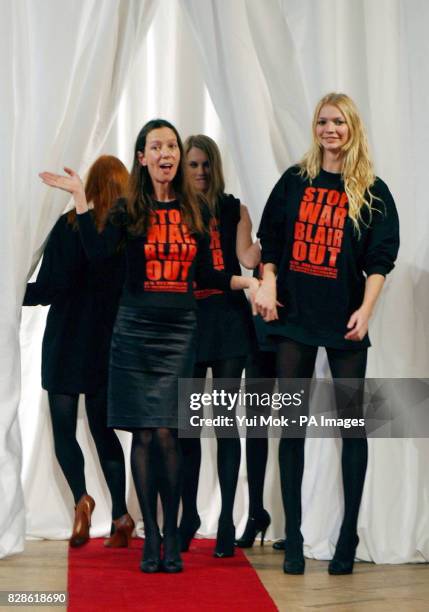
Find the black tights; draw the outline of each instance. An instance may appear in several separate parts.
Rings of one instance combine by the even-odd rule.
[[[222,431],[217,427],[217,464],[222,504],[219,522],[233,522],[233,509],[241,457],[241,447],[237,429],[229,428],[228,436],[235,433],[234,437],[222,437]],[[201,444],[199,439],[183,439],[181,441],[184,463],[184,480],[182,492],[183,520],[190,521],[198,515],[196,500],[197,500],[198,483],[201,460]],[[194,378],[205,379],[208,367],[212,367],[213,383],[213,388],[222,387],[222,379],[240,379],[245,363],[245,356],[216,361],[200,363],[195,366],[194,373]]]
[[[139,429],[133,431],[131,454],[131,465],[134,482],[143,517],[146,538],[157,538],[159,531],[157,521],[157,493],[160,493],[164,516],[163,534],[165,538],[170,540],[176,536],[178,508],[180,500],[181,482],[181,454],[176,430],[163,427]]]
[[[249,517],[258,519],[264,513],[263,496],[265,476],[268,454],[268,438],[267,437],[256,438],[248,437],[246,440],[246,459],[248,480],[249,500]],[[250,356],[246,365],[246,381],[249,379],[267,379],[274,382],[276,377],[276,353],[273,351],[257,351]],[[273,390],[272,385],[269,381],[266,385],[265,383],[258,384],[258,389],[252,388],[252,392],[257,391],[261,393],[267,392],[271,394]]]
[[[291,438],[285,437],[280,440],[279,451],[279,459],[283,502],[286,518],[286,533],[288,546],[292,556],[302,544],[301,525],[301,491],[304,463],[304,438]],[[344,549],[352,549],[355,542],[359,509],[363,490],[367,464],[367,441],[365,437],[354,438],[345,436],[346,432],[342,432],[343,437],[342,456],[342,472],[344,492],[344,516],[338,545]],[[279,343],[277,355],[277,371],[279,378],[295,378],[310,379],[313,374],[317,351],[317,347],[306,345],[287,339]],[[343,378],[358,379],[362,381],[361,397],[356,404],[353,416],[362,416],[362,405],[363,383],[365,375],[367,354],[367,350],[338,350],[327,348],[327,355],[333,379]],[[341,414],[344,399],[340,395],[340,391],[336,389],[337,410]]]
[[[85,402],[90,431],[94,440],[102,469],[108,486],[112,501],[112,517],[114,521],[127,512],[125,497],[125,471],[123,450],[118,438],[113,429],[107,427],[107,403],[106,392],[104,388],[96,393],[85,395]],[[73,494],[76,505],[82,495],[87,494],[84,470],[84,457],[76,437],[77,416],[79,394],[66,394],[48,393],[54,439],[55,453],[61,468]]]

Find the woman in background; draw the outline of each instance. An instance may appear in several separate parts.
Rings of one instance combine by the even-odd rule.
[[[224,192],[225,186],[219,149],[212,139],[203,135],[193,135],[185,141],[186,168],[189,179],[196,190],[204,195],[208,206],[210,218],[210,250],[214,267],[232,274],[240,274],[240,264],[251,270],[260,262],[260,245],[253,242],[251,235],[251,220],[246,207],[236,198]],[[198,328],[196,365],[194,371],[194,378],[205,379],[208,367],[212,368],[213,384],[222,386],[222,379],[241,379],[247,356],[255,344],[253,328],[250,312],[244,292],[233,293],[214,290],[200,290],[195,292],[198,306],[197,313]],[[219,519],[215,552],[215,557],[228,557],[234,555],[235,528],[233,522],[233,509],[241,455],[240,441],[237,429],[229,428],[229,437],[224,437],[221,429],[216,427],[217,441],[217,465],[221,494],[222,505]],[[201,444],[199,439],[181,439],[184,458],[183,511],[180,528],[182,550],[186,551],[194,534],[200,525],[196,502],[201,458]]]
[[[74,497],[76,508],[70,546],[79,547],[88,541],[91,516],[95,503],[87,491],[84,469],[84,457],[76,436],[77,415],[79,394],[84,394],[89,426],[112,500],[112,535],[104,544],[111,547],[127,546],[135,525],[127,510],[125,498],[125,472],[123,451],[117,435],[107,425],[107,371],[111,336],[125,274],[124,257],[117,251],[104,263],[89,263],[82,246],[76,216],[75,208],[58,219],[51,233],[44,251],[42,264],[35,283],[28,283],[23,305],[50,304],[42,346],[42,386],[48,393],[56,456]],[[112,205],[125,191],[129,175],[127,170],[120,160],[113,156],[103,155],[94,162],[89,171],[85,187],[86,198],[91,207],[91,216],[98,233],[102,232]]]
[[[354,379],[360,381],[354,400],[347,406],[337,386],[335,391],[338,416],[362,417],[363,389],[369,343],[368,323],[384,283],[385,275],[392,270],[399,246],[399,223],[394,201],[385,183],[375,176],[363,124],[354,102],[344,94],[331,93],[321,99],[316,107],[312,124],[313,144],[301,162],[286,171],[275,186],[266,205],[259,230],[264,268],[263,280],[256,299],[258,311],[271,326],[270,334],[277,340],[277,373],[280,378],[310,379],[313,374],[318,346],[325,346],[333,379]],[[344,515],[334,556],[329,565],[329,574],[347,574],[352,572],[358,542],[357,523],[367,465],[367,442],[364,428],[356,428],[352,434],[342,429],[342,469],[344,496]],[[279,458],[283,501],[286,523],[284,573],[299,574],[304,573],[303,537],[301,533],[301,489],[304,464],[304,437],[302,432],[296,431],[280,439]],[[284,307],[277,310],[277,299]]]
[[[256,436],[249,435],[249,430],[247,431],[246,444],[246,457],[249,503],[248,519],[243,533],[235,544],[241,548],[249,548],[253,546],[255,539],[260,532],[261,536],[261,545],[263,545],[265,534],[271,522],[271,517],[264,507],[263,498],[266,468],[268,457],[268,430],[260,426],[257,430],[260,435]],[[273,392],[276,376],[276,360],[275,343],[267,337],[268,325],[263,321],[262,316],[258,315],[253,318],[257,342],[247,359],[245,367],[246,391],[254,393],[256,392],[260,395]],[[261,263],[253,274],[258,278],[263,278],[263,266]],[[276,549],[282,549],[284,540],[279,540],[272,545]],[[257,414],[252,411],[248,412],[247,417]],[[250,381],[255,381],[250,385]]]

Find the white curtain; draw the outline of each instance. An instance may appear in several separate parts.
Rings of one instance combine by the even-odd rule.
[[[427,108],[429,85],[424,63],[429,47],[423,25],[429,19],[429,8],[425,2],[351,0],[298,1],[216,0],[201,3],[196,0],[182,0],[193,34],[197,40],[208,86],[231,146],[243,186],[255,213],[260,213],[265,199],[281,172],[304,153],[309,141],[312,110],[320,97],[330,91],[345,91],[355,99],[365,119],[372,145],[378,174],[387,182],[396,198],[402,223],[402,245],[398,264],[383,293],[370,331],[374,346],[370,351],[368,375],[374,377],[425,377],[429,371],[427,303],[427,230],[429,218],[424,180],[427,157]],[[427,440],[370,440],[368,473],[359,524],[361,543],[358,553],[363,559],[387,562],[417,561],[429,558],[428,476],[426,468],[429,451]],[[342,498],[339,465],[339,445],[333,440],[310,439],[306,445],[306,467],[303,488],[303,529],[308,555],[326,559],[332,554],[340,523]]]
[[[8,296],[2,319],[2,373],[6,378],[0,390],[6,409],[0,414],[0,494],[7,503],[0,510],[0,555],[22,548],[23,519],[21,494],[18,484],[20,441],[15,415],[19,392],[18,313],[26,275],[36,252],[67,200],[40,187],[35,176],[40,169],[72,165],[82,172],[100,152],[117,154],[129,165],[134,138],[145,120],[161,115],[176,124],[183,136],[203,131],[220,143],[227,176],[227,190],[242,198],[249,206],[256,225],[269,192],[282,171],[302,155],[309,141],[311,114],[316,101],[329,90],[344,90],[356,100],[368,127],[378,173],[389,185],[397,202],[402,222],[402,244],[399,262],[386,287],[371,328],[372,341],[368,374],[376,377],[426,376],[429,366],[427,307],[429,261],[426,243],[427,211],[424,182],[429,121],[427,114],[428,82],[425,65],[429,50],[425,30],[429,9],[423,0],[336,1],[332,0],[157,0],[155,17],[144,38],[152,10],[151,3],[83,1],[79,3],[48,2],[4,4],[1,68],[2,81],[16,84],[4,99],[10,110],[8,121],[2,115],[2,198],[2,295]],[[429,559],[427,441],[421,440],[370,440],[370,461],[359,525],[359,557],[385,563]],[[66,537],[70,529],[73,501],[54,459],[45,394],[40,392],[40,343],[45,311],[25,308],[21,333],[23,362],[23,394],[20,412],[24,444],[23,482],[27,507],[27,534],[42,537]],[[324,559],[332,552],[340,521],[341,503],[339,444],[328,440],[307,440],[304,488],[304,530],[308,554]],[[110,502],[83,419],[79,419],[78,435],[87,459],[88,488],[97,499],[93,534],[107,533]],[[214,534],[219,503],[214,464],[214,443],[205,443],[199,497],[203,535]],[[283,529],[275,441],[271,445],[264,502],[274,518],[268,536],[281,537]],[[244,527],[247,499],[245,464],[243,460],[235,508],[237,532]],[[109,129],[129,69],[130,77],[123,93],[118,117]],[[126,59],[134,58],[140,42],[142,49],[132,70]],[[140,516],[132,493],[129,506],[135,516]],[[112,74],[120,70],[112,88]],[[322,359],[319,371],[327,369]]]
[[[23,545],[24,525],[24,510],[19,476],[21,461],[20,437],[17,416],[20,380],[18,329],[23,294],[28,273],[37,253],[54,223],[65,206],[66,199],[41,187],[37,173],[46,168],[60,169],[65,161],[82,171],[97,155],[106,137],[115,114],[125,82],[152,16],[154,4],[151,0],[106,0],[102,3],[88,0],[71,3],[52,0],[9,2],[5,0],[1,4],[1,43],[2,111],[0,119],[1,143],[1,242],[2,258],[1,353],[0,476],[0,556],[21,550]],[[33,440],[31,456],[34,462],[41,458],[40,452],[34,453],[41,432],[35,388],[31,391],[33,408],[31,414]]]

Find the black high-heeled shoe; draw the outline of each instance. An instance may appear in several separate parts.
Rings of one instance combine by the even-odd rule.
[[[219,521],[217,535],[216,545],[213,556],[219,558],[231,557],[234,556],[235,550],[234,541],[235,543],[235,525],[231,522],[223,522]]]
[[[266,510],[263,510],[263,512],[260,516],[254,517],[249,517],[244,531],[242,535],[235,543],[239,548],[250,548],[253,546],[255,539],[259,532],[261,533],[261,546],[263,546],[265,534],[271,522],[270,516]]]
[[[161,540],[159,533],[153,535],[145,534],[145,538],[143,552],[143,557],[140,566],[141,571],[145,573],[156,573],[160,571],[161,567],[161,558],[160,554]]]
[[[189,520],[182,518],[179,528],[180,552],[187,552],[189,548],[190,544],[201,524],[200,516],[196,515],[193,519]]]
[[[331,575],[347,575],[353,572],[355,553],[359,542],[359,538],[355,533],[354,536],[348,538],[340,536],[338,541],[333,559],[330,562],[328,568],[328,573]]]
[[[283,551],[285,550],[285,539],[278,539],[280,540],[276,540],[272,545],[272,547],[274,550]]]
[[[302,536],[294,540],[288,538],[285,542],[285,556],[283,566],[283,570],[285,574],[299,575],[303,574],[305,570],[305,559],[303,553],[303,541]]]
[[[161,570],[167,573],[180,573],[183,569],[183,562],[180,555],[179,537],[176,532],[173,536],[168,536],[164,533],[163,546],[163,558],[161,562]]]

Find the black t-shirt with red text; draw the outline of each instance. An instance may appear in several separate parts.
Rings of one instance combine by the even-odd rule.
[[[209,229],[210,237],[209,246],[211,257],[213,267],[217,270],[223,270],[234,275],[241,275],[241,269],[236,253],[236,243],[237,227],[240,220],[240,200],[229,194],[224,194],[218,199],[216,216],[211,216],[209,223]],[[223,293],[221,290],[213,289],[197,289],[194,296],[199,300]],[[237,299],[240,294],[244,297],[244,291],[231,293],[229,297]]]
[[[214,289],[197,289],[194,294],[197,299],[198,346],[197,355],[197,363],[229,359],[246,355],[251,351],[253,344],[253,330],[248,303],[244,291],[226,292]],[[237,229],[241,217],[240,200],[229,194],[222,194],[217,201],[216,215],[211,217],[209,222],[210,236],[209,246],[213,267],[218,270],[237,275],[241,274],[240,264],[236,253]]]
[[[121,242],[125,243],[127,270],[124,290],[121,300],[121,305],[191,308],[196,308],[193,292],[194,283],[203,288],[215,288],[226,291],[230,288],[231,274],[213,269],[209,247],[209,236],[206,234],[199,236],[191,234],[183,219],[183,215],[178,201],[164,202],[154,202],[154,211],[146,235],[131,236],[127,230],[127,215],[123,201],[119,201],[116,206],[115,221],[107,223],[105,229],[101,234],[97,234],[93,221],[88,213],[77,215],[83,245],[89,259],[103,259],[116,249]]]
[[[299,169],[295,166],[286,171],[275,186],[266,204],[258,233],[262,248],[262,262],[276,264],[278,272],[277,280],[278,298],[284,307],[278,309],[280,320],[270,324],[272,334],[285,336],[306,344],[343,349],[363,348],[370,345],[368,334],[360,342],[345,340],[344,336],[347,332],[347,323],[352,313],[362,305],[366,276],[373,274],[385,275],[393,269],[399,246],[399,221],[394,201],[386,184],[378,177],[370,191],[375,197],[371,216],[366,206],[363,210],[359,234],[348,214],[348,202],[341,175],[321,170],[318,176],[310,182],[299,175]]]

